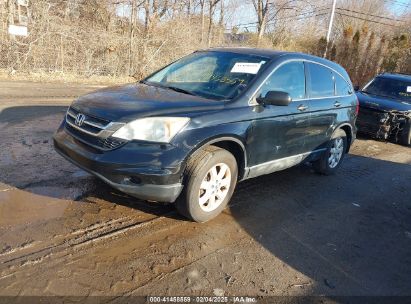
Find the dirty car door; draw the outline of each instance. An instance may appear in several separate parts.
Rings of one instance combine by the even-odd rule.
[[[305,64],[308,70],[307,90],[310,102],[310,112],[311,116],[310,125],[310,134],[306,139],[306,146],[309,151],[317,150],[325,147],[331,136],[335,125],[338,125],[338,117],[348,118],[351,105],[352,97],[350,97],[351,86],[339,75],[330,69],[322,65],[310,62]]]
[[[267,164],[267,168],[261,168],[262,164],[291,156],[300,154],[305,152],[305,138],[309,123],[308,104],[305,98],[306,91],[305,86],[305,69],[303,61],[292,61],[283,64],[277,68],[271,76],[264,83],[256,96],[263,97],[270,91],[281,91],[289,93],[293,101],[287,106],[277,106],[271,105],[257,106],[253,109],[256,113],[252,131],[251,141],[249,142],[250,158],[249,164],[252,166],[259,166],[257,175],[276,171]]]

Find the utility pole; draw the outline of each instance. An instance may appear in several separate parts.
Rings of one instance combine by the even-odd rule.
[[[324,59],[327,55],[329,42],[330,40],[333,23],[335,15],[336,4],[337,0],[333,0],[332,10],[331,13],[328,30],[326,40],[326,48],[324,54]]]

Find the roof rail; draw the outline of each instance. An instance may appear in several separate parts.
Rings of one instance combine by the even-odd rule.
[[[398,75],[411,76],[411,74],[404,73],[400,72],[385,72],[381,73],[381,75],[388,74],[394,75]]]

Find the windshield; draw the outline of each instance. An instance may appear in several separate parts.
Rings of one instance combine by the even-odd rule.
[[[152,75],[143,81],[144,83],[169,88],[183,93],[195,95],[207,98],[220,100],[227,99],[232,99],[240,94],[256,76],[262,67],[269,59],[264,57],[244,54],[239,54],[227,52],[214,52],[196,52],[175,62]]]
[[[409,82],[399,80],[380,77],[377,77],[368,85],[363,89],[363,92],[374,95],[380,96],[387,97],[403,101],[411,101],[411,81]]]

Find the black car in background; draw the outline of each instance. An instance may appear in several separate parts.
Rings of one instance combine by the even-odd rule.
[[[237,182],[288,168],[303,162],[312,162],[314,169],[323,174],[332,174],[337,170],[355,138],[355,121],[358,109],[358,103],[350,80],[345,70],[339,65],[324,59],[304,54],[245,48],[220,48],[195,52],[167,66],[138,83],[103,89],[79,98],[70,106],[62,123],[54,136],[55,149],[68,160],[95,175],[113,187],[138,198],[154,201],[174,202],[180,213],[198,222],[204,222],[216,216],[225,208],[233,193]]]
[[[399,74],[391,74],[385,73],[377,76],[371,81],[361,90],[356,92],[360,106],[359,116],[357,122],[358,132],[365,134],[378,139],[389,139],[402,144],[411,146],[411,75]]]

